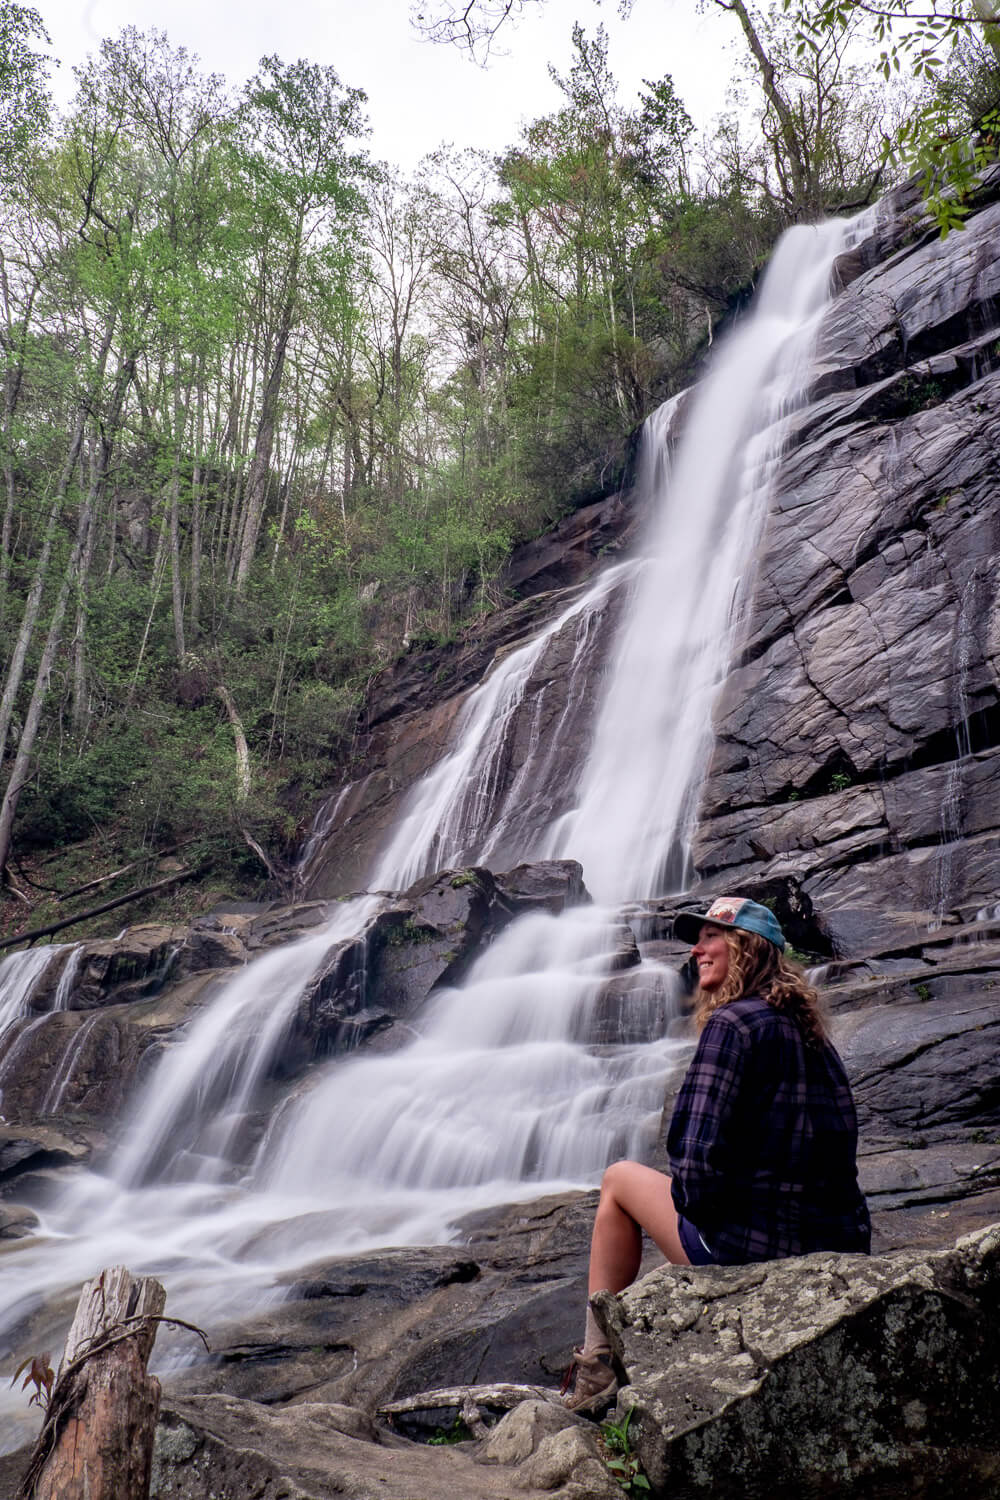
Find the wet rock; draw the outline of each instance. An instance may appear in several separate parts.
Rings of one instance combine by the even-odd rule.
[[[24,1205],[0,1203],[0,1240],[10,1240],[22,1238],[33,1234],[39,1227],[38,1217],[33,1211]]]
[[[591,899],[584,884],[582,867],[574,860],[548,860],[530,864],[522,864],[494,877],[495,890],[505,909],[513,916],[527,910],[545,910],[557,915],[568,907],[588,903]]]
[[[680,980],[670,970],[666,973],[656,965],[630,968],[614,976],[604,987],[591,1017],[587,1040],[596,1045],[621,1043],[633,1045],[648,1043],[667,1034],[674,1022],[680,1018],[682,1011]]]
[[[1000,1133],[1000,1085],[995,1064],[1000,1027],[1000,997],[969,995],[962,1000],[919,999],[912,1003],[853,1013],[838,1021],[837,1039],[851,1073],[861,1128],[869,1136],[938,1141],[974,1130],[990,1138]]]
[[[587,1258],[595,1194],[577,1194],[487,1211],[463,1221],[458,1245],[381,1251],[318,1263],[288,1282],[286,1298],[265,1310],[211,1330],[212,1358],[207,1360],[194,1349],[195,1362],[165,1377],[165,1388],[175,1395],[216,1392],[269,1403],[326,1400],[372,1412],[388,1402],[436,1388],[504,1381],[554,1388],[579,1338],[585,1300]],[[247,1248],[259,1258],[279,1254],[297,1230],[294,1223],[273,1227]],[[457,1415],[435,1412],[405,1428],[429,1435]],[[304,1228],[315,1236],[315,1218]]]
[[[87,1160],[93,1145],[78,1135],[70,1136],[45,1124],[31,1128],[0,1126],[0,1193],[8,1194],[15,1181],[26,1173],[48,1168],[74,1165]]]
[[[908,1253],[878,1258],[821,1255],[738,1268],[663,1268],[616,1298],[601,1293],[598,1300],[631,1378],[619,1397],[619,1415],[634,1406],[630,1433],[655,1497],[759,1500],[820,1494],[830,1497],[992,1495],[1000,1478],[1000,1297],[1000,1227],[992,1226],[937,1254]]]
[[[215,978],[210,972],[180,979],[164,988],[155,983],[152,995],[134,996],[90,1010],[72,1009],[16,1021],[0,1039],[0,1098],[6,1118],[100,1132],[102,1138],[113,1133],[127,1100],[166,1040],[206,999]]]
[[[185,969],[192,973],[210,969],[242,966],[247,961],[248,951],[243,937],[235,931],[218,930],[198,924],[193,925],[185,941],[182,954],[182,962]]]
[[[323,901],[306,901],[290,905],[274,905],[261,915],[255,917],[246,925],[244,939],[248,951],[252,952],[291,941],[328,921],[331,913],[330,903]]]
[[[148,997],[161,989],[174,967],[185,936],[184,929],[157,924],[148,924],[127,929],[118,939],[88,941],[78,946],[75,954],[69,948],[62,963],[50,965],[32,991],[31,1008],[39,1013],[50,1010],[65,965],[74,962],[74,973],[65,1004],[70,1010],[89,1010]]]

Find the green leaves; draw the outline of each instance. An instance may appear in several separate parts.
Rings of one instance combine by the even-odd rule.
[[[32,44],[39,41],[49,44],[49,38],[39,12],[32,7],[19,4],[14,0],[0,0],[0,179],[11,185],[29,147],[43,135],[48,125],[49,99],[47,88],[49,61],[44,54],[35,50]]]
[[[632,1450],[629,1428],[635,1410],[634,1406],[629,1408],[622,1422],[617,1424],[610,1420],[601,1424],[601,1440],[605,1452],[604,1461],[606,1467],[627,1495],[634,1496],[650,1491],[649,1481],[642,1472],[639,1458]]]

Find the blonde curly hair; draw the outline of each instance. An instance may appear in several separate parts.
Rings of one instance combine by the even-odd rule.
[[[695,996],[694,1019],[699,1032],[713,1012],[725,1005],[746,996],[759,995],[781,1013],[787,1015],[798,1024],[808,1045],[819,1046],[825,1041],[826,1033],[818,992],[809,984],[801,967],[787,959],[782,951],[767,939],[741,929],[720,927],[729,951],[729,961],[725,980],[718,990],[705,993],[699,988]]]

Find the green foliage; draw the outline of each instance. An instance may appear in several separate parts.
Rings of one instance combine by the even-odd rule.
[[[49,62],[45,55],[34,50],[33,43],[40,41],[46,43],[50,40],[39,12],[14,0],[0,0],[0,178],[9,182],[32,142],[44,133],[48,123],[49,101],[47,86]]]
[[[996,87],[1000,72],[1000,39],[993,5],[974,3],[968,10],[930,1],[916,9],[906,0],[891,0],[873,11],[859,0],[820,0],[814,10],[797,0],[781,0],[785,10],[794,15],[802,48],[814,47],[831,26],[844,25],[863,12],[872,15],[873,42],[882,48],[877,65],[885,84],[906,75],[924,88],[918,105],[900,123],[894,140],[886,142],[886,156],[919,175],[926,206],[943,237],[963,225],[979,172],[997,157],[996,139],[1000,133],[1000,98]]]
[[[605,1465],[627,1495],[634,1496],[648,1492],[650,1488],[649,1481],[642,1472],[638,1456],[632,1449],[629,1427],[635,1410],[634,1405],[628,1411],[620,1425],[608,1420],[601,1425],[601,1438],[605,1453]]]
[[[465,1423],[458,1415],[448,1428],[439,1428],[427,1440],[428,1446],[449,1446],[469,1441],[472,1435]]]
[[[194,839],[244,889],[263,878],[252,841],[279,872],[315,794],[349,769],[367,683],[410,644],[452,640],[467,620],[500,604],[510,549],[575,504],[613,489],[623,473],[632,431],[656,402],[688,382],[718,317],[740,306],[787,215],[734,158],[698,167],[691,122],[669,76],[647,80],[634,105],[620,102],[604,34],[576,28],[556,110],[530,123],[502,159],[442,150],[409,183],[364,156],[365,97],[328,67],[267,57],[238,98],[163,34],[125,28],[81,69],[74,104],[49,137],[38,113],[30,130],[31,173],[21,173],[0,220],[6,303],[0,346],[0,451],[9,537],[0,584],[7,667],[21,627],[29,638],[7,748],[20,736],[53,605],[68,578],[67,612],[14,824],[14,849],[30,858],[100,831],[112,860]],[[45,65],[30,48],[40,24],[33,12],[0,0],[0,40],[15,30],[29,53],[19,76],[42,89]]]

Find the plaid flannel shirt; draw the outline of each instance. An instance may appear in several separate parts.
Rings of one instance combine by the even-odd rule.
[[[757,995],[736,1000],[710,1014],[676,1101],[667,1141],[675,1208],[698,1230],[715,1260],[732,1265],[824,1250],[869,1251],[871,1219],[856,1177],[857,1120],[852,1095],[840,1057],[830,1043],[808,1047],[797,1024]]]

